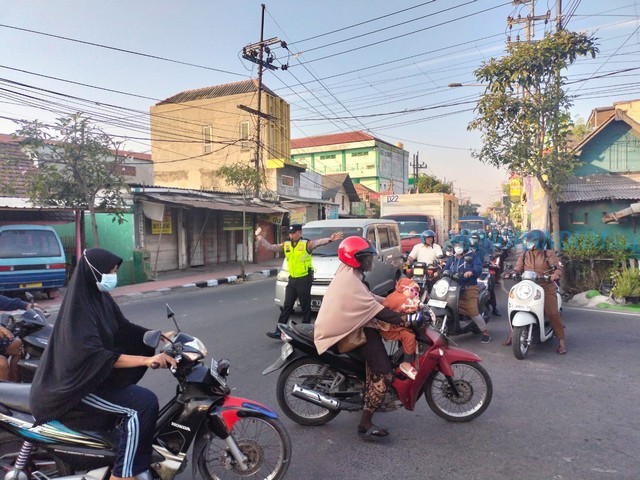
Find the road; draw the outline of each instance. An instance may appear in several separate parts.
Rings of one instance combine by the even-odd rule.
[[[504,316],[490,321],[493,343],[481,345],[477,336],[454,337],[456,344],[479,354],[492,377],[494,388],[493,400],[487,411],[472,423],[450,424],[431,412],[425,401],[420,401],[415,412],[402,411],[376,415],[376,421],[391,428],[392,436],[388,442],[380,444],[363,443],[355,434],[359,414],[343,413],[327,425],[320,427],[302,427],[283,417],[292,439],[293,456],[287,479],[383,479],[422,480],[426,478],[494,480],[499,479],[637,479],[639,474],[640,418],[638,411],[640,365],[636,348],[640,343],[639,316],[566,309],[563,316],[567,329],[568,356],[557,356],[554,342],[534,346],[528,360],[518,361],[501,342],[509,330]],[[262,402],[279,411],[275,394],[276,373],[264,378],[260,372],[275,360],[280,351],[280,342],[267,338],[264,333],[273,327],[278,311],[272,302],[275,279],[264,280],[143,299],[121,305],[128,318],[150,328],[171,329],[173,324],[165,317],[165,303],[169,303],[175,312],[181,328],[198,337],[206,344],[213,358],[231,358],[232,366],[229,381],[233,394]],[[157,391],[162,401],[171,397],[175,384],[167,371],[149,371],[142,383]],[[498,297],[502,311],[506,313],[506,292],[499,292]]]

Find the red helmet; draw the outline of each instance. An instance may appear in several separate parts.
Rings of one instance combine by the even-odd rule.
[[[361,268],[361,257],[365,255],[376,255],[377,252],[374,246],[367,240],[358,236],[351,236],[344,239],[340,244],[338,248],[338,258],[345,264],[354,268]]]

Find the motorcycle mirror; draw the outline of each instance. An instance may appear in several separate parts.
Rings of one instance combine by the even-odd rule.
[[[150,330],[145,332],[143,336],[143,343],[146,345],[155,349],[159,345],[162,333],[158,330]]]
[[[173,319],[172,320],[176,328],[176,333],[180,333],[181,331],[179,327],[175,318],[175,314],[171,308],[168,303],[166,304],[167,318]]]

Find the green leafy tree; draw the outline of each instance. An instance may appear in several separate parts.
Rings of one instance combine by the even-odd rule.
[[[64,207],[76,210],[86,210],[90,211],[91,225],[95,246],[100,246],[95,216],[97,212],[108,212],[114,215],[113,221],[124,222],[125,196],[129,189],[121,173],[123,158],[118,155],[118,144],[107,134],[92,124],[89,119],[78,113],[65,118],[59,118],[54,126],[49,128],[37,121],[23,123],[15,135],[22,137],[21,144],[37,164],[37,168],[32,175],[28,193],[33,203],[41,205]],[[52,130],[54,134],[49,134],[47,130]]]
[[[578,142],[591,133],[592,129],[585,121],[582,117],[578,116],[573,122],[572,133],[574,137],[574,141]]]
[[[247,199],[252,192],[259,192],[261,186],[265,185],[265,179],[261,172],[255,169],[253,165],[242,163],[236,163],[223,166],[215,171],[217,174],[224,178],[227,184],[236,187],[243,196],[243,208],[242,217],[243,230],[241,268],[241,278],[245,277],[245,256],[246,234],[245,226],[246,224],[246,209]]]
[[[559,245],[559,213],[557,200],[576,165],[576,160],[568,148],[572,125],[568,110],[572,104],[572,99],[563,89],[567,79],[560,73],[578,58],[589,55],[594,57],[598,51],[593,37],[562,30],[537,42],[513,44],[507,56],[500,59],[491,59],[483,64],[475,73],[477,80],[487,86],[478,103],[476,110],[477,116],[469,125],[469,130],[478,130],[482,133],[483,143],[481,150],[473,154],[482,161],[500,167],[506,167],[511,171],[536,178],[548,197],[551,211],[554,245]]]
[[[480,204],[470,203],[466,204],[463,204],[459,205],[459,215],[460,217],[467,216],[478,216],[479,214],[479,209],[481,206]]]
[[[419,175],[416,183],[416,187],[417,193],[445,193],[449,194],[453,193],[453,187],[451,183],[446,183],[442,181],[433,175]]]

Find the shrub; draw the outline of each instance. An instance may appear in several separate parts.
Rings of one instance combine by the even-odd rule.
[[[625,268],[621,271],[614,272],[612,276],[614,284],[611,290],[612,295],[617,298],[634,297],[640,296],[640,271],[634,267],[629,268]]]

